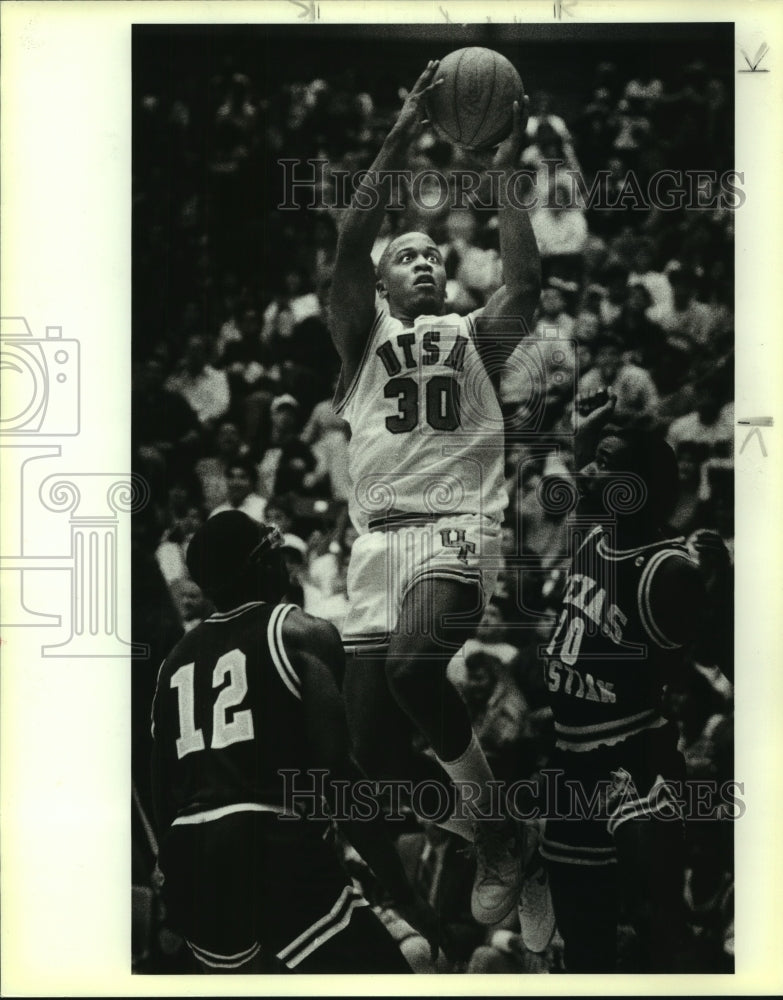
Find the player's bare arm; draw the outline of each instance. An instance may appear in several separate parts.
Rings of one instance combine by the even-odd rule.
[[[588,463],[593,457],[598,443],[605,428],[611,421],[616,407],[617,397],[615,393],[609,393],[605,403],[584,416],[580,415],[575,407],[573,415],[573,428],[574,432],[573,447],[573,463],[574,469],[578,470]]]
[[[529,328],[540,295],[541,281],[540,255],[528,213],[515,198],[509,198],[509,175],[517,169],[526,129],[529,102],[526,96],[521,101],[514,101],[512,129],[510,134],[499,146],[492,162],[492,169],[505,174],[500,183],[499,232],[504,284],[488,299],[476,328],[481,339],[490,340],[503,333],[502,341],[493,345],[493,355],[497,357],[497,349],[509,355],[522,333],[514,340],[519,324],[502,323],[508,319],[521,320],[526,332]]]
[[[421,127],[424,114],[423,99],[429,89],[437,85],[435,78],[439,61],[430,61],[407,96],[396,122],[386,138],[366,177],[359,184],[351,203],[341,221],[331,288],[329,311],[329,326],[332,338],[343,364],[343,379],[346,384],[352,379],[359,364],[373,321],[375,309],[375,273],[371,252],[383,221],[385,206],[383,172],[402,168],[409,145]]]

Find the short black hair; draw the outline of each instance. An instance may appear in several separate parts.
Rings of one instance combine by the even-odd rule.
[[[257,522],[241,511],[231,510],[215,514],[197,529],[187,549],[186,562],[191,578],[219,607],[231,606],[234,599],[252,596],[248,592],[257,583],[260,571],[271,566],[282,543],[280,532],[275,526]]]
[[[677,461],[674,451],[659,431],[637,428],[623,428],[607,427],[602,434],[602,440],[608,437],[617,437],[627,446],[623,470],[638,475],[647,488],[647,500],[644,506],[644,514],[658,523],[663,523],[673,510],[679,491],[679,473]]]
[[[384,271],[392,254],[392,248],[395,243],[403,237],[415,234],[419,234],[425,236],[429,239],[433,239],[429,234],[421,230],[407,230],[407,231],[393,235],[384,249],[378,262],[376,269],[376,276],[378,280],[382,280]]]

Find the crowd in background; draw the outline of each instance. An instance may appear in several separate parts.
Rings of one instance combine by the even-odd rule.
[[[347,516],[347,428],[330,407],[339,366],[325,320],[340,209],[330,207],[333,173],[369,167],[399,107],[399,92],[358,92],[347,73],[261,89],[251,67],[235,68],[204,83],[186,79],[176,94],[144,93],[134,107],[133,229],[134,305],[132,404],[134,465],[151,486],[151,503],[134,520],[134,633],[152,647],[149,663],[134,666],[134,778],[141,808],[134,811],[134,962],[139,971],[189,970],[181,942],[167,927],[150,880],[154,836],[145,824],[148,708],[157,665],[176,639],[211,610],[184,566],[187,543],[204,518],[232,506],[281,525],[294,587],[290,598],[340,627],[347,609],[346,572],[354,531]],[[558,209],[551,198],[531,213],[542,257],[544,285],[532,332],[542,375],[533,403],[527,366],[511,364],[500,391],[510,427],[534,420],[543,441],[569,426],[574,397],[613,386],[620,420],[663,429],[678,456],[681,492],[667,529],[688,539],[700,528],[716,529],[733,552],[733,217],[728,209],[608,210],[586,205]],[[567,556],[566,519],[541,504],[542,477],[568,467],[567,434],[548,450],[510,433],[506,459],[510,504],[503,533],[507,564],[478,634],[449,667],[497,777],[533,777],[546,767],[552,732],[538,650],[550,627]],[[538,190],[556,188],[547,160],[581,171],[589,186],[598,171],[608,171],[602,183],[619,190],[629,169],[645,184],[656,171],[731,168],[731,117],[723,82],[696,62],[672,79],[641,73],[632,80],[608,62],[597,67],[578,114],[562,115],[550,95],[534,92],[522,165],[535,171]],[[397,843],[407,870],[449,924],[460,955],[456,967],[441,959],[436,971],[557,971],[561,962],[557,939],[544,957],[524,953],[513,917],[489,931],[470,920],[468,859],[452,836],[408,818]],[[448,278],[448,310],[464,314],[481,306],[502,281],[495,212],[441,207],[424,197],[387,217],[374,256],[396,232],[425,228],[443,249]],[[713,972],[729,970],[733,959],[733,843],[730,822],[691,824],[684,895],[691,919],[693,966]],[[689,659],[667,694],[669,713],[678,720],[689,776],[729,779],[733,763],[733,690],[713,664]],[[321,209],[282,211],[280,157],[325,159]],[[424,942],[398,917],[357,857],[345,857],[416,969],[436,972]],[[410,154],[410,169],[436,169],[446,177],[473,161],[425,128]],[[633,970],[633,933],[623,926],[621,962]],[[302,189],[294,195],[306,205],[314,195]],[[566,350],[552,353],[559,337]]]

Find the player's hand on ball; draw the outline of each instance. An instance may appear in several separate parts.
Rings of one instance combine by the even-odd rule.
[[[430,60],[411,90],[407,94],[394,128],[412,138],[425,121],[423,103],[426,94],[435,87],[440,85],[441,81],[435,78],[440,60]]]
[[[514,101],[513,107],[512,128],[507,138],[500,143],[494,156],[494,166],[500,169],[517,166],[524,143],[529,111],[529,98],[524,94],[521,101]]]

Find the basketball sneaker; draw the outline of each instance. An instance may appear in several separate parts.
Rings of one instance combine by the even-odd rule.
[[[536,826],[528,825],[525,829],[526,840],[523,876],[518,906],[522,942],[529,952],[541,953],[546,950],[555,932],[555,916],[549,886],[547,873],[538,849],[539,833]]]
[[[477,865],[471,899],[471,908],[474,919],[481,924],[490,925],[502,920],[511,910],[519,897],[522,879],[516,831],[509,820],[476,820],[474,824],[475,838],[474,845]]]

